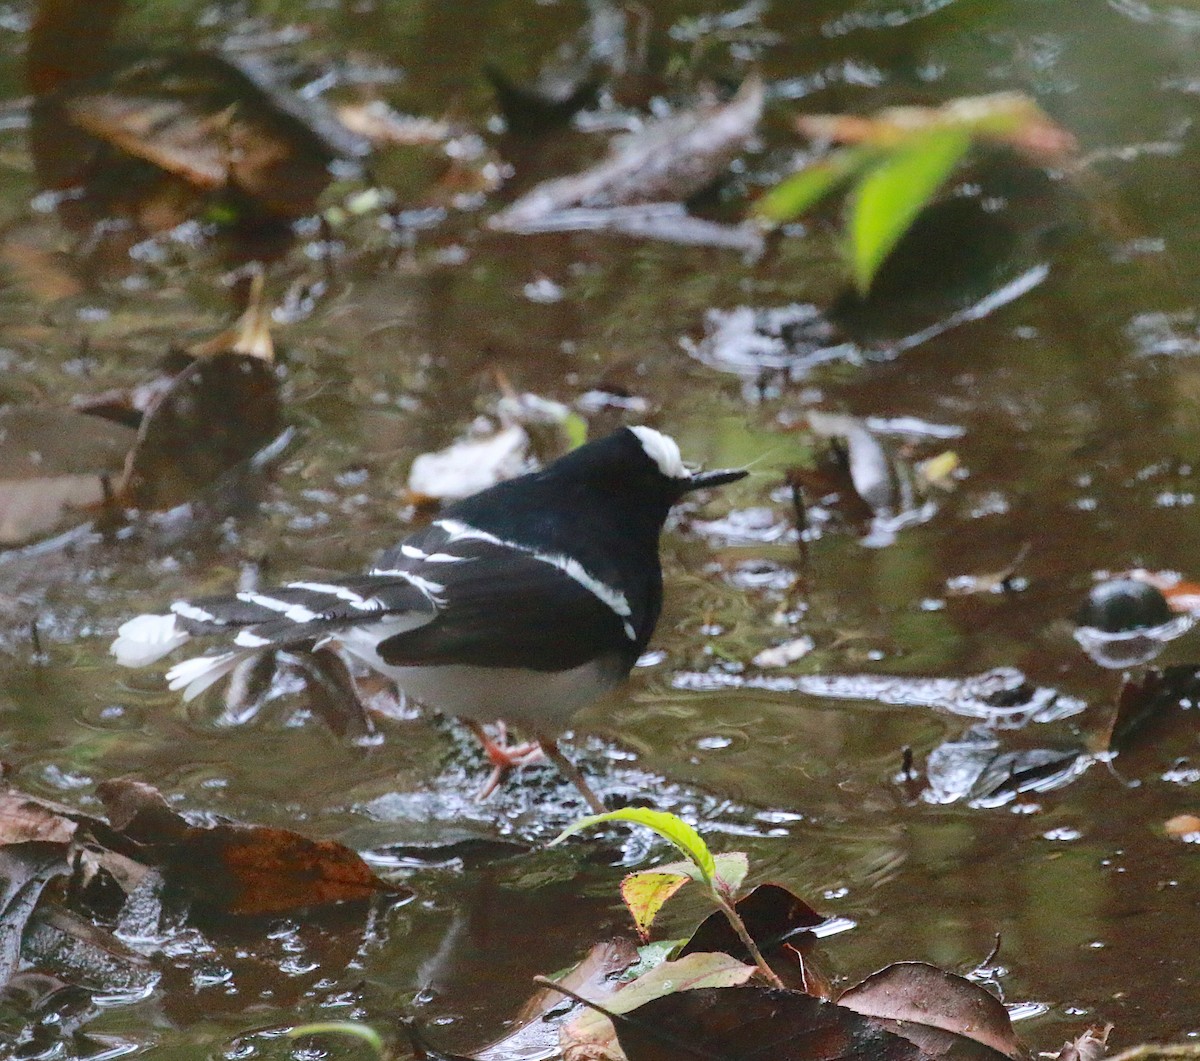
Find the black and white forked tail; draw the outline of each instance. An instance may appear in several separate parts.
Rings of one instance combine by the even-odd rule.
[[[143,614],[122,624],[110,649],[119,664],[135,668],[150,665],[196,637],[221,636],[232,639],[231,647],[220,653],[189,658],[173,666],[166,675],[170,690],[182,692],[185,702],[194,699],[245,661],[263,652],[303,645],[315,648],[335,639],[347,627],[378,626],[380,636],[392,636],[428,623],[436,613],[438,585],[409,573],[393,572],[386,575],[371,574],[336,583],[296,582],[270,590],[172,603],[169,614]]]

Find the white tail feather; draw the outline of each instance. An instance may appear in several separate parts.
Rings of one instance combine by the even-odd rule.
[[[128,621],[119,628],[117,637],[109,648],[111,653],[121,665],[134,668],[148,665],[163,657],[189,640],[190,634],[176,627],[174,614],[165,615],[143,614]]]
[[[183,661],[171,668],[166,675],[170,689],[174,691],[183,690],[183,700],[188,703],[233,670],[240,662],[256,654],[252,652],[226,652],[218,655],[194,657]]]

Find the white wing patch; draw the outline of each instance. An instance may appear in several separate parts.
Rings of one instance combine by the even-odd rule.
[[[457,520],[435,520],[433,526],[440,528],[448,535],[450,541],[469,539],[477,540],[512,549],[555,568],[585,588],[620,617],[628,639],[636,641],[638,635],[629,620],[632,615],[632,610],[624,594],[599,580],[584,568],[577,560],[558,554],[547,554],[515,542],[505,540]]]
[[[207,611],[186,601],[176,601],[170,605],[170,611],[184,618],[200,622],[213,622],[216,618]]]
[[[371,568],[369,575],[398,578],[408,582],[420,590],[437,606],[443,602],[437,596],[445,590],[444,585],[405,570],[381,568]]]
[[[301,605],[279,600],[264,594],[245,591],[236,594],[237,599],[281,614],[290,621],[298,623],[307,623],[319,617],[319,613],[313,611]]]

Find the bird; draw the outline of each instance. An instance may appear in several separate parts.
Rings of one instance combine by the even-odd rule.
[[[480,739],[495,768],[491,788],[510,770],[543,751],[598,814],[606,808],[555,739],[576,712],[620,684],[646,649],[660,616],[664,588],[658,543],[671,507],[688,494],[743,479],[746,469],[692,470],[684,463],[676,440],[648,426],[628,426],[579,447],[540,469],[500,483],[443,508],[436,519],[383,552],[365,573],[337,579],[295,581],[274,587],[173,602],[166,614],[140,615],[122,624],[110,649],[119,665],[149,666],[195,637],[222,637],[221,650],[177,663],[167,673],[168,686],[190,701],[253,656],[268,652],[335,649],[393,680],[409,698],[464,722]],[[510,748],[486,736],[482,722],[500,719],[535,737],[535,743]]]

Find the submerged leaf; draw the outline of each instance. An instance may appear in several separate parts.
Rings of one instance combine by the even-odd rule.
[[[929,203],[969,148],[971,135],[960,128],[933,131],[917,138],[871,170],[859,184],[850,208],[849,229],[853,277],[860,294],[866,294],[880,265],[925,206]]]
[[[367,1044],[377,1055],[382,1056],[385,1051],[383,1039],[377,1031],[369,1025],[358,1021],[323,1021],[296,1026],[288,1031],[287,1036],[292,1039],[310,1035],[327,1035],[331,1034],[357,1038]]]
[[[168,883],[189,893],[198,905],[210,911],[246,916],[259,916],[284,913],[306,907],[368,899],[377,893],[403,891],[378,878],[355,852],[332,840],[313,840],[286,829],[228,823],[207,827],[194,826],[172,809],[154,786],[125,779],[102,782],[97,789],[112,823],[123,836],[139,844],[142,857],[161,868]]]
[[[764,87],[761,78],[749,77],[730,101],[681,113],[649,126],[638,134],[615,142],[608,158],[587,171],[542,183],[488,222],[491,228],[507,231],[532,231],[546,219],[575,207],[597,208],[649,203],[680,202],[709,186],[746,146],[757,127],[763,109]]]
[[[82,523],[102,507],[114,492],[108,483],[120,477],[121,467],[136,436],[129,428],[70,410],[14,407],[0,410],[0,526],[0,547],[25,543],[52,532],[73,515]]]
[[[250,460],[281,433],[282,405],[275,368],[259,354],[225,352],[196,359],[182,371],[143,418],[118,494],[127,503],[140,509],[165,509],[191,500],[218,482],[222,476]]]

